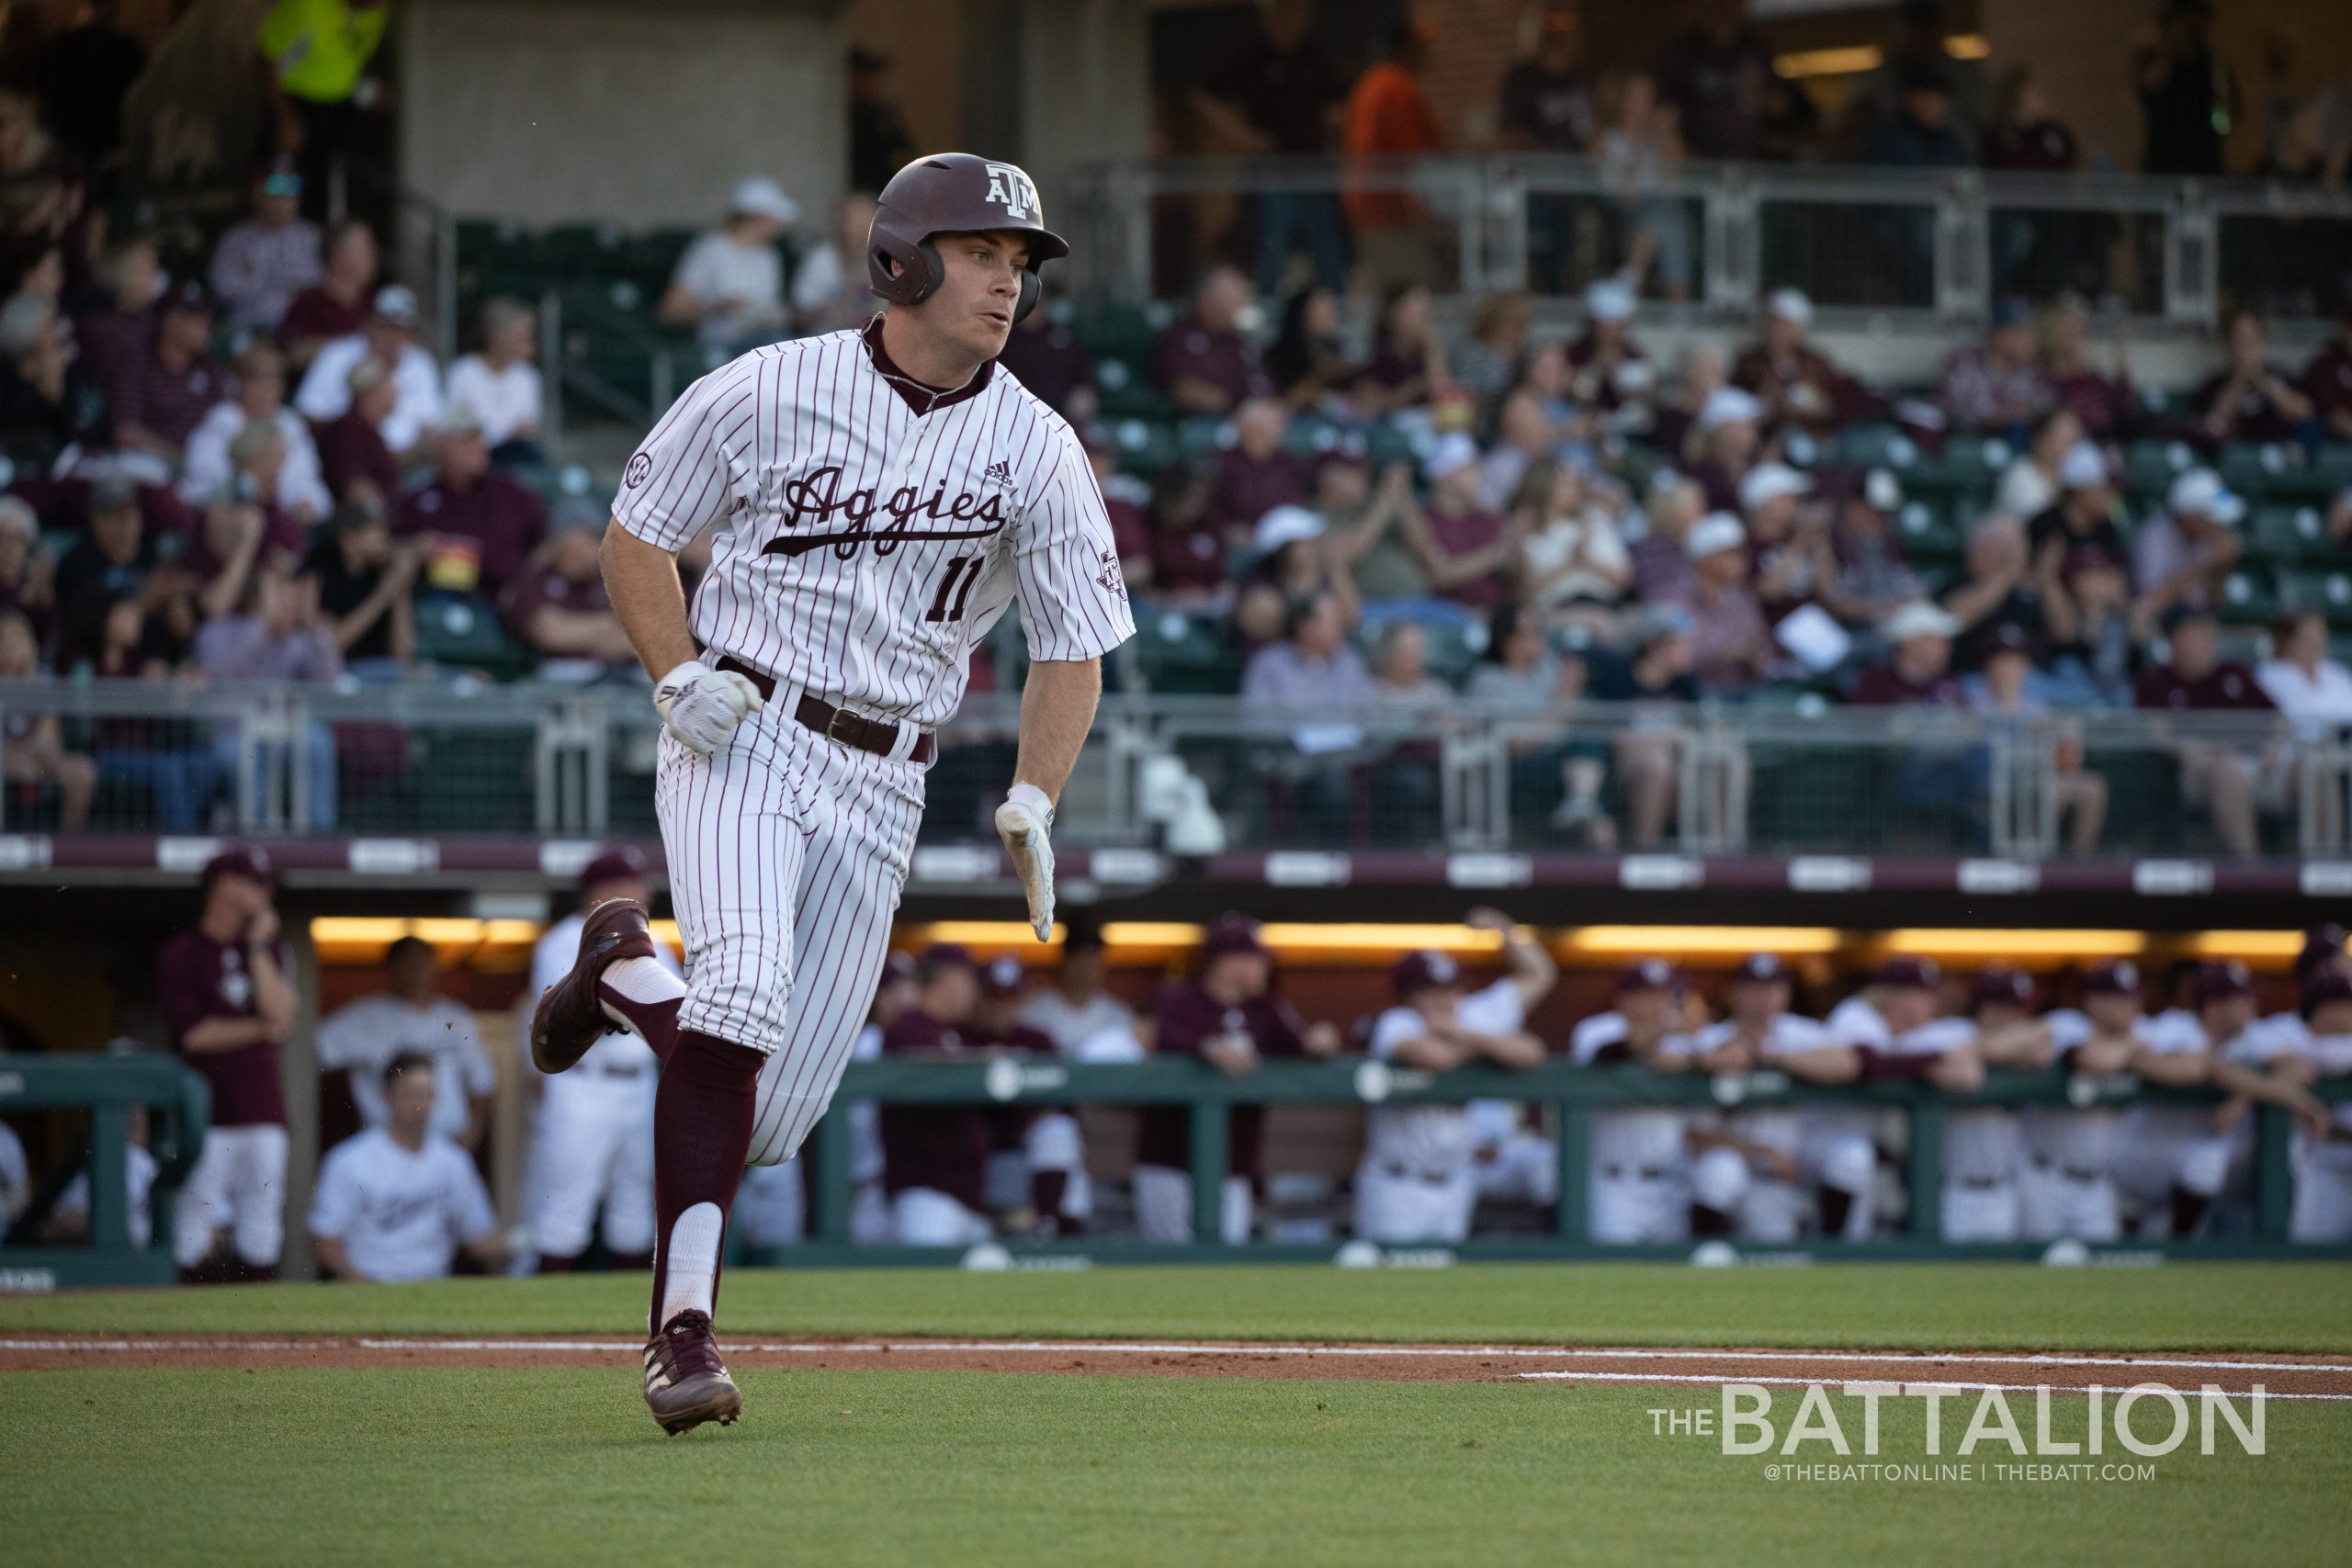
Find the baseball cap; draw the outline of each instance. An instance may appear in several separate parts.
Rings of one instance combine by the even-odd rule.
[[[797,205],[774,179],[755,175],[741,180],[733,186],[729,197],[728,211],[730,216],[751,215],[769,218],[781,224],[790,224],[797,220],[798,211]]]
[[[1883,962],[1871,975],[1871,985],[1907,988],[1933,988],[1939,981],[1939,972],[1933,961],[1914,957],[1896,957]]]
[[[1742,510],[1752,511],[1781,497],[1810,493],[1813,482],[1804,474],[1784,463],[1768,462],[1756,466],[1740,480],[1738,497]]]
[[[916,959],[905,950],[893,948],[887,953],[881,971],[880,984],[888,984],[911,979],[916,972]]]
[[[598,852],[582,869],[580,887],[583,893],[596,886],[614,882],[641,880],[648,875],[650,868],[646,856],[633,845],[611,845]]]
[[[116,511],[139,505],[139,489],[133,481],[119,474],[107,474],[92,481],[87,493],[87,510],[93,513]]]
[[[2313,976],[2301,988],[2299,1010],[2306,1021],[2324,1006],[2333,1003],[2352,1002],[2352,977],[2338,972],[2329,971]]]
[[[1424,949],[1408,953],[1399,958],[1392,969],[1392,978],[1396,991],[1401,997],[1408,997],[1427,989],[1457,987],[1461,982],[1461,967],[1452,957],[1441,952]]]
[[[1025,980],[1025,972],[1020,961],[1010,954],[1002,954],[988,963],[980,971],[980,984],[984,993],[1000,997],[1015,996],[1022,992]]]
[[[2195,997],[2199,1007],[2211,1001],[2248,995],[2252,990],[2251,974],[2244,963],[2233,960],[2222,962],[2209,962],[2199,966],[2195,983]]]
[[[1753,395],[1739,388],[1725,385],[1711,392],[1701,406],[1696,422],[1700,431],[1710,432],[1730,423],[1760,422],[1763,406]]]
[[[232,846],[218,853],[206,863],[200,874],[200,886],[208,889],[221,876],[238,876],[268,887],[276,884],[276,870],[266,852],[256,846]]]
[[[1957,634],[1957,624],[1948,613],[1928,601],[1917,601],[1899,608],[1881,625],[1881,634],[1888,643],[1896,644],[1920,637],[1951,637]]]
[[[1685,555],[1695,561],[1715,555],[1742,548],[1747,541],[1746,530],[1739,519],[1727,513],[1714,513],[1706,515],[1694,524],[1685,540]]]
[[[1619,994],[1653,990],[1671,989],[1676,982],[1676,975],[1672,965],[1661,958],[1645,958],[1627,966],[1618,973],[1616,987]]]
[[[2061,461],[2060,480],[2062,487],[2068,490],[2103,488],[2110,484],[2110,473],[2105,458],[2095,445],[2086,441],[2076,443],[2066,451]]]
[[[1627,321],[1635,313],[1636,302],[1633,288],[1619,278],[1606,278],[1592,283],[1586,291],[1585,304],[1588,314],[1595,321],[1615,322]]]
[[[193,279],[187,279],[175,284],[164,292],[158,308],[160,311],[211,314],[214,308],[213,296],[203,284]]]
[[[1478,461],[1479,454],[1476,441],[1465,433],[1455,431],[1440,437],[1422,462],[1425,477],[1432,482],[1442,480]]]
[[[2103,994],[2138,996],[2142,978],[2136,964],[2125,960],[2114,960],[2097,964],[2086,975],[2081,987],[2085,996]]]
[[[417,298],[413,291],[402,285],[390,284],[379,289],[372,301],[373,313],[378,318],[410,326],[417,324],[419,318],[419,307]]]
[[[1271,509],[1258,520],[1253,536],[1253,548],[1260,557],[1267,556],[1290,544],[1320,536],[1326,530],[1325,521],[1319,514],[1305,507],[1294,504],[1283,504]]]
[[[1814,310],[1811,300],[1803,290],[1793,288],[1783,288],[1772,291],[1766,299],[1765,310],[1767,315],[1802,326],[1809,326],[1813,321]]]
[[[2005,966],[1996,966],[1978,973],[1971,987],[1972,1003],[1975,1006],[2001,1002],[2030,1009],[2034,1003],[2036,992],[2032,978],[2021,970]]]
[[[2312,971],[2344,957],[2347,934],[2342,925],[2330,922],[2310,929],[2305,934],[2304,945],[2294,961],[2293,973],[2301,979]]]
[[[1212,959],[1231,953],[1245,953],[1263,954],[1265,951],[1257,920],[1238,913],[1228,912],[1216,918],[1206,930],[1204,940],[1204,955]]]
[[[1768,953],[1757,953],[1744,959],[1734,973],[1735,983],[1782,984],[1791,978],[1787,966],[1778,955]]]
[[[1900,481],[1892,470],[1881,468],[1869,470],[1860,491],[1867,504],[1877,511],[1891,512],[1902,506],[1905,496]]]
[[[2245,502],[2227,489],[2217,474],[2208,468],[2193,468],[2178,476],[2172,483],[2167,495],[2168,509],[2177,516],[2196,515],[2224,525],[2233,525],[2245,515]]]
[[[960,943],[937,942],[925,947],[916,960],[915,967],[918,979],[928,980],[951,968],[972,969],[975,962],[968,950]]]

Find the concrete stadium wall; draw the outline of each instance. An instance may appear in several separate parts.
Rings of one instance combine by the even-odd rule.
[[[407,185],[453,212],[539,223],[597,220],[629,227],[709,222],[719,211],[730,184],[750,173],[776,177],[802,206],[806,220],[820,224],[846,169],[844,52],[848,36],[839,4],[757,4],[755,0],[673,0],[656,7],[612,0],[410,0],[402,28],[401,162]]]

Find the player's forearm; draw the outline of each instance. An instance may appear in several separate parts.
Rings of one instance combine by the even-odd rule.
[[[1033,784],[1057,804],[1091,726],[1102,692],[1100,660],[1034,662],[1029,666],[1023,696],[1015,782]]]
[[[180,1049],[183,1054],[192,1055],[231,1051],[264,1042],[271,1037],[265,1021],[258,1018],[209,1018],[197,1024],[181,1038]]]
[[[314,1233],[312,1236],[313,1251],[318,1260],[334,1279],[354,1280],[361,1278],[352,1267],[345,1247],[341,1240]]]
[[[699,657],[688,624],[683,590],[674,556],[637,538],[615,523],[607,528],[599,554],[607,596],[643,667],[656,682],[678,666]]]

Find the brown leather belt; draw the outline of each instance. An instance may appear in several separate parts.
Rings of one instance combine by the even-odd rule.
[[[830,704],[812,694],[802,693],[792,714],[799,724],[838,743],[877,755],[890,756],[899,741],[900,726],[893,722],[870,718]],[[775,682],[771,676],[730,656],[721,656],[715,668],[744,675],[759,690],[763,700],[774,700]],[[934,754],[934,737],[927,732],[919,735],[907,759],[918,764],[929,764]]]

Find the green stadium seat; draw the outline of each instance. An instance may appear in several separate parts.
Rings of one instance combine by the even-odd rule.
[[[1891,425],[1860,425],[1838,433],[1835,446],[1836,460],[1842,464],[1906,469],[1918,461],[1919,454],[1916,444],[1898,428]]]
[[[1230,694],[1238,689],[1241,664],[1231,647],[1224,625],[1213,617],[1189,615],[1178,611],[1154,608],[1147,604],[1138,606],[1136,649],[1138,664],[1151,692],[1167,694]]]
[[[481,670],[494,680],[511,680],[527,672],[536,663],[535,654],[508,638],[491,603],[481,595],[439,592],[422,594],[416,602],[417,655],[421,660],[465,670]]]
[[[2278,609],[2291,614],[2316,612],[2325,615],[2332,625],[2352,626],[2352,571],[2339,570],[2290,570],[2280,573]]]
[[[2125,465],[2125,483],[2135,492],[2161,495],[2177,475],[2197,465],[2196,452],[2184,442],[2144,439],[2132,442],[2127,451]]]
[[[1907,499],[1895,518],[1897,535],[1906,557],[1916,559],[1958,558],[1965,550],[1965,536],[1955,511],[1931,499]]]
[[[2324,536],[2324,515],[2318,507],[2307,504],[2267,504],[2255,510],[2246,531],[2254,551],[2281,563],[2321,560],[2339,553]]]
[[[2243,496],[2256,498],[2275,490],[2292,486],[2302,468],[2301,448],[2276,443],[2241,444],[2226,447],[2214,466],[2224,483]]]
[[[2352,444],[2332,444],[2318,447],[2308,468],[2313,482],[2335,492],[2352,487]]]
[[[2222,619],[2228,623],[2266,625],[2276,618],[2279,602],[2263,574],[2247,570],[2233,571],[2225,581],[2220,613]]]

